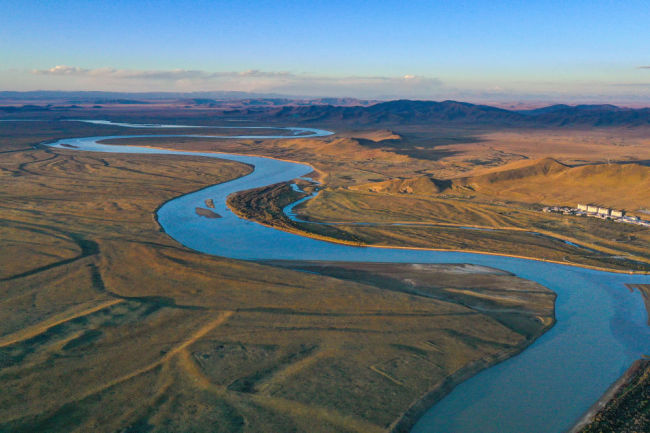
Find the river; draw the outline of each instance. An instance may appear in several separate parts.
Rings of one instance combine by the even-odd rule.
[[[156,148],[156,137],[216,137],[208,135],[165,135],[109,136],[62,139],[47,145],[69,150],[126,153],[189,155],[225,159],[253,165],[255,170],[246,176],[178,197],[164,204],[158,211],[158,221],[167,234],[185,246],[204,253],[244,260],[325,260],[366,262],[469,263],[499,268],[539,283],[556,292],[556,325],[520,354],[483,371],[460,385],[422,416],[412,432],[559,433],[569,429],[624,371],[633,361],[650,352],[650,329],[646,324],[647,316],[640,294],[628,290],[623,284],[650,284],[650,276],[612,273],[540,261],[484,254],[384,248],[358,247],[322,241],[278,230],[239,218],[226,206],[226,199],[231,193],[303,177],[314,170],[309,165],[254,156],[217,153],[176,151]],[[216,138],[293,138],[330,135],[328,131],[306,128],[288,129],[291,135],[221,136]],[[97,141],[130,137],[137,138],[150,137],[152,147],[101,144]],[[216,219],[202,218],[195,213],[195,208],[204,206],[206,198],[214,201],[214,211],[223,217]],[[172,125],[146,125],[153,128]]]

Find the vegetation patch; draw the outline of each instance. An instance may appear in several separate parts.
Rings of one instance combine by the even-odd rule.
[[[631,433],[642,432],[650,430],[650,360],[639,360],[629,369],[614,395],[602,408],[595,413],[591,421],[584,427],[576,431],[580,433]]]

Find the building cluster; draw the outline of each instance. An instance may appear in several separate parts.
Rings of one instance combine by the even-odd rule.
[[[620,218],[625,215],[625,211],[601,207],[594,205],[586,204],[577,204],[577,211],[585,214],[588,216],[595,216],[603,218]]]
[[[564,206],[543,207],[543,211],[549,213],[560,213],[566,215],[583,216],[594,217],[604,219],[610,219],[618,222],[635,224],[650,227],[650,221],[644,220],[634,216],[627,216],[624,210],[620,210],[602,207],[590,204],[577,204],[576,208]]]

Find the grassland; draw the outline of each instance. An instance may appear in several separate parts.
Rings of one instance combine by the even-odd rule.
[[[402,138],[398,140],[386,140],[378,142],[359,140],[364,146],[393,152],[398,154],[429,161],[427,172],[437,178],[453,178],[478,175],[490,170],[518,161],[527,161],[550,157],[572,166],[576,165],[618,163],[647,163],[650,159],[650,146],[649,131],[647,127],[626,128],[622,127],[598,128],[492,128],[472,126],[459,127],[438,125],[432,127],[409,125],[395,125],[392,129]],[[351,136],[362,135],[355,131],[350,131]]]
[[[88,154],[32,146],[53,138],[114,133],[114,128],[63,122],[28,122],[0,128],[0,388],[0,432],[142,431],[169,432],[374,432],[406,429],[424,407],[465,377],[523,349],[553,322],[553,294],[545,288],[497,270],[470,266],[420,267],[409,265],[380,269],[367,264],[350,265],[329,263],[318,269],[298,263],[257,264],[207,256],[187,250],[162,233],[153,216],[158,206],[176,196],[247,173],[251,167],[230,162],[197,158],[142,155]],[[351,174],[367,163],[350,154]]]
[[[235,194],[229,200],[229,205],[243,217],[253,219],[284,230],[355,244],[443,249],[498,253],[615,270],[650,271],[649,231],[642,227],[586,218],[569,217],[544,213],[525,205],[501,204],[423,196],[396,194],[382,194],[338,188],[321,191],[318,196],[294,208],[300,218],[309,222],[293,222],[282,213],[282,207],[306,195],[293,191],[286,183]]]
[[[461,197],[538,204],[568,206],[576,207],[576,203],[594,203],[606,207],[625,209],[630,213],[641,212],[650,207],[650,199],[646,191],[650,190],[650,167],[639,163],[613,164],[588,164],[576,166],[565,165],[552,158],[543,158],[535,160],[525,160],[507,164],[496,169],[484,170],[483,174],[443,180],[435,179],[425,176],[403,179],[401,178],[351,187],[351,189],[377,192],[428,195],[455,195]]]

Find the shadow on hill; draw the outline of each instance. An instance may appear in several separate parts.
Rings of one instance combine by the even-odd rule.
[[[456,155],[460,153],[459,151],[451,150],[442,147],[456,144],[479,143],[487,140],[472,136],[461,136],[457,137],[445,136],[435,137],[424,140],[416,137],[405,137],[401,140],[390,140],[374,141],[362,138],[356,138],[360,145],[369,148],[387,150],[402,155],[425,160],[438,160]]]

